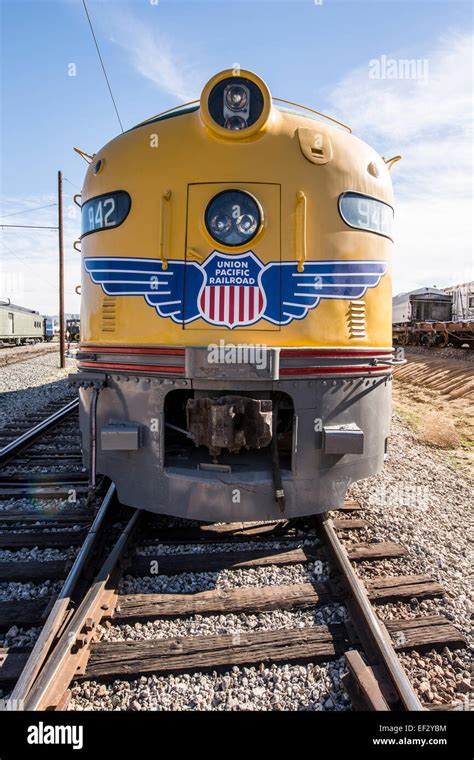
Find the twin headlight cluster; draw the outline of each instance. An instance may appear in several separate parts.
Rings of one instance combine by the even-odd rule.
[[[253,239],[260,228],[262,220],[262,210],[255,198],[248,193],[238,190],[227,190],[219,193],[208,204],[205,214],[205,222],[207,231],[215,241],[230,247],[243,245]]]
[[[252,72],[228,70],[218,74],[209,81],[202,92],[200,103],[200,112],[205,125],[213,134],[226,140],[243,140],[254,136],[263,131],[270,117],[272,100],[270,92],[264,81]],[[212,239],[224,246],[233,247],[245,245],[257,235],[263,223],[263,214],[260,204],[250,193],[235,189],[219,192],[208,204],[205,214],[205,226]]]
[[[219,73],[210,80],[204,88],[200,101],[200,112],[205,125],[216,135],[229,139],[243,139],[251,136],[263,130],[269,118],[271,110],[271,93],[263,80],[252,72],[241,70],[236,74],[233,70],[227,70]]]
[[[208,100],[209,113],[216,124],[228,130],[244,130],[256,123],[262,113],[264,101],[262,93],[255,83],[244,77],[233,77],[219,82],[211,90]]]

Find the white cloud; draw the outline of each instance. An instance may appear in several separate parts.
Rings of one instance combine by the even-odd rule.
[[[12,303],[39,310],[43,314],[58,314],[58,235],[56,230],[40,230],[17,228],[2,228],[0,232],[0,300],[10,299]],[[65,264],[65,308],[67,312],[79,312],[80,298],[74,291],[76,285],[80,283],[80,255],[72,249],[72,244],[79,235],[80,224],[79,211],[65,189],[64,196],[64,242]],[[5,215],[57,202],[57,198],[51,194],[23,197],[2,197],[0,223],[21,224],[30,224],[50,226],[57,225],[57,207],[31,211],[30,213],[6,217]]]
[[[344,120],[349,121],[355,133],[374,146],[386,157],[401,153],[403,160],[392,169],[396,201],[396,245],[394,251],[394,292],[436,283],[440,287],[472,279],[472,60],[473,41],[471,34],[451,33],[443,38],[435,49],[416,57],[428,60],[428,78],[419,80],[403,79],[369,79],[369,63],[354,70],[337,85],[331,96],[332,105]],[[385,52],[387,58],[413,58],[413,51],[408,54]]]
[[[171,95],[181,102],[188,102],[198,97],[201,89],[203,80],[195,61],[191,64],[189,60],[189,50],[185,57],[177,51],[169,41],[165,41],[164,37],[157,28],[148,26],[130,13],[124,11],[118,12],[114,10],[113,16],[107,15],[107,23],[112,29],[111,39],[128,53],[131,63],[139,74],[152,82],[162,91]]]

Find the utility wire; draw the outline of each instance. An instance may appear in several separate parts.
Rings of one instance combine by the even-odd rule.
[[[113,95],[110,84],[102,57],[100,51],[89,14],[86,4],[85,0],[82,0],[85,12],[88,20],[92,35],[94,40],[98,55],[100,61],[110,94],[115,110],[120,126],[122,133],[124,132],[123,127]]]
[[[51,204],[45,205],[43,206],[35,207],[21,211],[15,212],[0,216],[0,218],[5,218],[16,215],[19,215],[33,211],[38,210],[49,208],[55,206],[57,206],[57,203],[53,203]]]
[[[0,226],[2,229],[5,228],[22,228],[39,229],[54,230],[58,230],[58,226],[52,226],[30,225],[20,225],[4,224],[0,222]]]
[[[76,184],[70,181],[67,177],[63,177],[63,180],[66,181],[74,187],[79,190],[81,190],[81,188],[76,185]]]

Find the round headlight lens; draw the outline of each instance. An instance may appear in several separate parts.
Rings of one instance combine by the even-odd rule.
[[[226,129],[237,130],[245,129],[248,126],[246,121],[242,117],[237,115],[234,115],[226,120],[225,125]]]
[[[225,90],[225,101],[227,106],[232,110],[241,110],[246,108],[248,99],[248,91],[239,85],[228,85]]]
[[[258,222],[256,218],[250,214],[242,214],[238,219],[236,223],[237,230],[243,235],[251,236],[256,230]]]
[[[227,190],[218,194],[209,202],[205,214],[205,222],[206,228],[213,239],[228,246],[238,246],[246,244],[257,234],[262,222],[262,213],[258,202],[248,193],[237,190]]]
[[[210,219],[210,223],[209,225],[211,234],[217,237],[222,238],[229,234],[232,229],[232,221],[230,217],[225,214],[221,213],[217,213]]]

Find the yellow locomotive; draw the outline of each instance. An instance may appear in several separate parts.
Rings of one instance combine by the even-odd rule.
[[[273,99],[266,84],[251,71],[226,70],[211,78],[198,101],[147,120],[112,140],[91,161],[82,192],[82,299],[79,373],[74,380],[80,387],[82,441],[93,479],[98,471],[114,480],[122,503],[160,513],[212,521],[261,520],[311,514],[340,506],[350,483],[380,471],[386,449],[391,409],[391,284],[389,267],[393,214],[390,162],[329,117]]]

